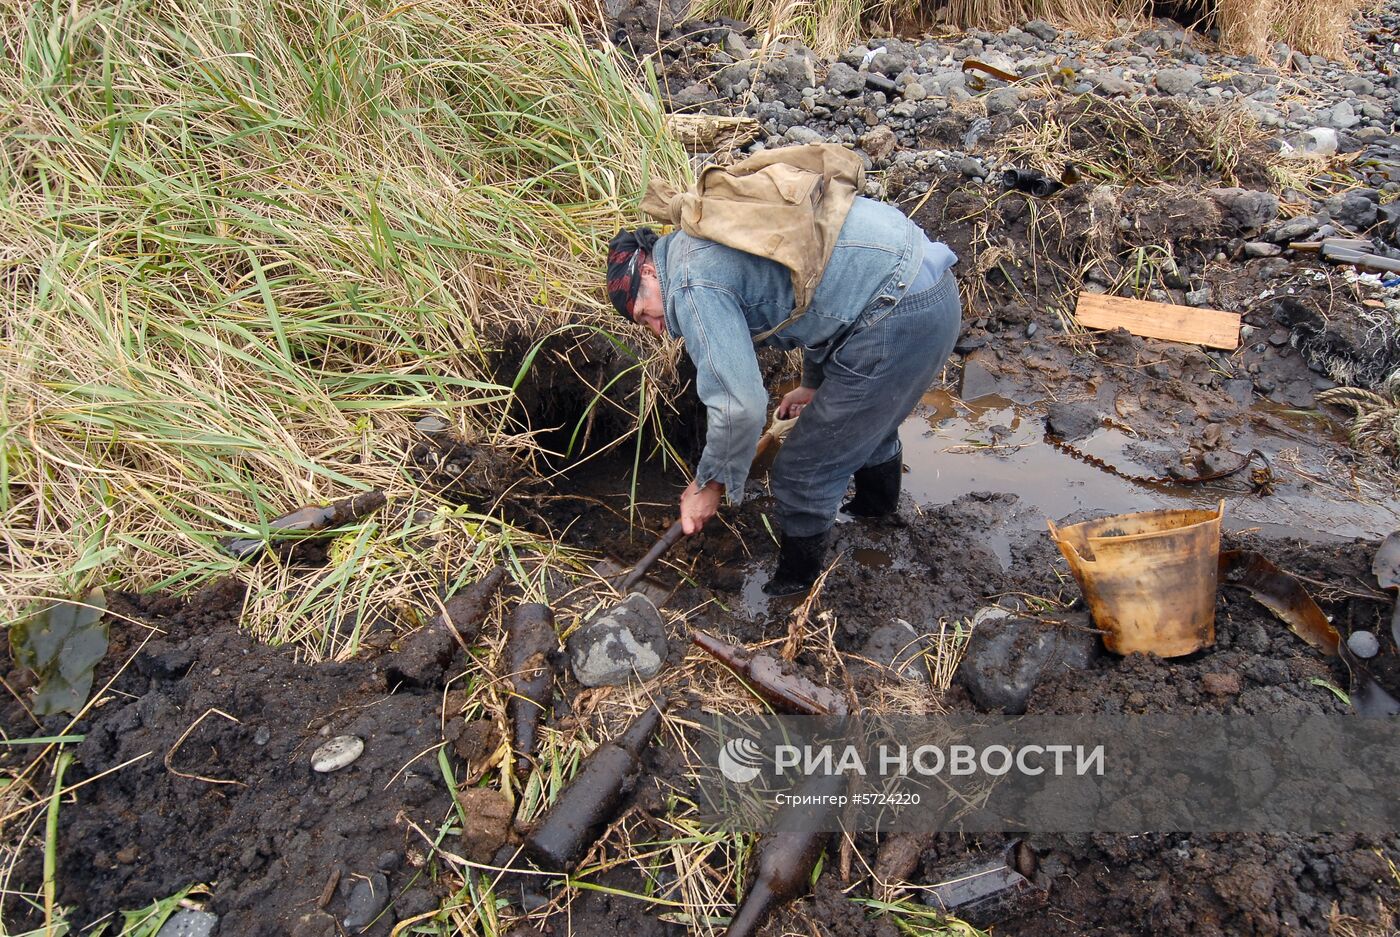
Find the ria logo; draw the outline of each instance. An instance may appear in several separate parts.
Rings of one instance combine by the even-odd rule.
[[[721,748],[718,758],[718,766],[725,778],[734,783],[749,783],[760,775],[763,762],[762,753],[757,743],[749,738],[735,738],[730,740]]]

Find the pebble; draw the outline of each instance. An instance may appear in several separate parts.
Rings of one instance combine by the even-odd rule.
[[[335,737],[318,747],[312,754],[311,762],[313,770],[319,773],[329,773],[348,766],[360,757],[364,750],[364,742],[358,737],[346,735]]]
[[[1282,255],[1284,249],[1281,245],[1264,242],[1247,242],[1244,246],[1244,254],[1250,258],[1264,258]]]
[[[341,923],[348,930],[357,930],[366,926],[378,916],[388,902],[389,893],[387,877],[377,872],[367,876],[355,876],[346,903],[346,914]]]
[[[1348,648],[1355,656],[1362,659],[1369,659],[1375,657],[1379,652],[1379,641],[1372,632],[1363,630],[1356,630],[1347,639]]]
[[[209,912],[186,909],[180,909],[170,916],[157,932],[155,937],[210,937],[219,919],[217,915]]]

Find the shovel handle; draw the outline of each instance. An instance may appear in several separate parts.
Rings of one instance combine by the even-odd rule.
[[[653,564],[678,541],[685,535],[681,520],[676,520],[651,548],[626,575],[619,586],[619,591],[625,594],[643,578]]]

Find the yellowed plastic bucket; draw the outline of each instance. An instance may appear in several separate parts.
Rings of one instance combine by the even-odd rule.
[[[1112,516],[1060,528],[1048,521],[1049,530],[1079,584],[1108,651],[1123,655],[1139,652],[1174,658],[1214,644],[1214,619],[1217,591],[1222,501],[1215,510],[1163,510]]]

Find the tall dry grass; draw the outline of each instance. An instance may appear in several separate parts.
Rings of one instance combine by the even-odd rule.
[[[511,387],[493,377],[493,357],[507,334],[523,342],[563,329],[613,330],[617,317],[599,302],[599,250],[652,173],[681,178],[687,165],[651,95],[609,55],[588,45],[579,26],[546,30],[516,22],[487,0],[211,0],[78,4],[44,2],[0,7],[0,302],[0,586],[2,619],[13,622],[40,596],[71,592],[94,580],[121,587],[181,587],[230,572],[250,585],[252,622],[275,640],[301,640],[312,657],[353,653],[364,625],[431,612],[436,587],[526,550],[553,552],[493,517],[438,502],[409,483],[404,467],[413,418],[429,406],[448,414],[459,434],[529,456],[536,445],[528,428],[506,420]],[[327,570],[236,563],[217,549],[220,535],[260,533],[266,520],[295,506],[383,487],[398,505],[332,540]]]
[[[1145,27],[1153,6],[1143,0],[875,0],[702,0],[697,5],[697,15],[726,15],[749,22],[769,38],[797,38],[825,57],[841,54],[863,35],[939,25],[965,29],[1001,30],[1039,18],[1092,35],[1112,36],[1124,18]],[[1344,57],[1350,23],[1366,5],[1363,0],[1217,0],[1178,4],[1188,25],[1219,26],[1222,46],[1233,53],[1264,55],[1280,40],[1305,53],[1338,58]]]

